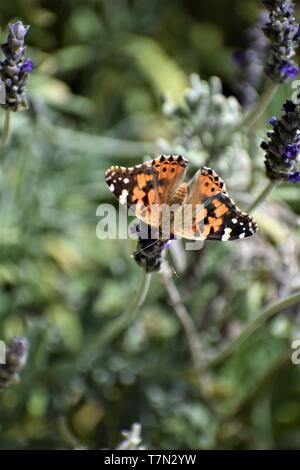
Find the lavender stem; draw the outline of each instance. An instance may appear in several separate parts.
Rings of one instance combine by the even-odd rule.
[[[8,140],[10,128],[10,118],[11,114],[9,109],[6,109],[4,113],[4,119],[3,132],[1,138],[1,145],[3,148],[6,144]]]

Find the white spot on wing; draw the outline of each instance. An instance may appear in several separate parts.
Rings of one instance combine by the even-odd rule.
[[[232,231],[232,229],[230,228],[225,228],[224,233],[224,234],[221,239],[222,241],[226,241],[230,239],[230,234]]]
[[[128,191],[125,189],[124,188],[119,198],[120,203],[126,205],[127,201]]]
[[[226,241],[230,239],[230,234],[226,233],[228,234],[224,234],[221,239],[222,241]]]
[[[110,191],[113,192],[114,192],[114,184],[111,184],[109,187]]]

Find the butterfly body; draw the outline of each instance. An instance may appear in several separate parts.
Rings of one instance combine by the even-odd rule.
[[[181,156],[164,156],[130,168],[113,166],[106,171],[106,182],[111,192],[118,198],[120,203],[128,207],[131,213],[148,225],[157,229],[158,237],[162,239],[170,238],[170,234],[178,238],[184,238],[194,240],[218,240],[223,241],[239,239],[251,236],[259,229],[254,219],[246,213],[241,211],[229,197],[224,182],[211,168],[204,167],[196,172],[193,178],[187,183],[183,181],[188,161]],[[168,214],[168,220],[164,215]],[[163,223],[167,220],[167,224]]]

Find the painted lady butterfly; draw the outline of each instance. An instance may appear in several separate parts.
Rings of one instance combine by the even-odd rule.
[[[147,224],[159,228],[161,223],[160,206],[164,204],[171,206],[176,203],[180,208],[188,204],[194,209],[198,204],[203,208],[201,212],[193,211],[187,225],[181,226],[172,225],[171,234],[178,238],[184,238],[194,240],[218,240],[223,241],[239,239],[253,235],[258,229],[256,221],[246,213],[241,211],[230,198],[226,190],[224,182],[212,169],[204,167],[196,172],[193,178],[188,182],[182,182],[188,161],[181,156],[163,156],[159,158],[130,168],[115,166],[110,167],[106,172],[106,182],[111,192],[118,198],[120,203],[132,209],[134,215]]]

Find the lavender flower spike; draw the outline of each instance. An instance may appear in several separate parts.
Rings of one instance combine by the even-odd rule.
[[[269,11],[269,20],[263,29],[265,34],[271,42],[266,65],[265,72],[268,77],[276,83],[283,83],[290,79],[294,79],[298,73],[298,69],[297,65],[292,58],[295,54],[296,50],[300,43],[299,26],[294,17],[294,4],[292,0],[263,0],[264,4]]]
[[[267,175],[271,180],[276,180],[287,181],[293,183],[300,181],[300,172],[298,168],[300,153],[300,106],[295,104],[291,101],[287,101],[283,107],[284,114],[279,120],[272,118],[269,122],[274,129],[268,133],[269,140],[262,143],[261,146],[266,152],[265,159],[265,163]]]
[[[247,30],[245,35],[247,46],[245,50],[235,52],[234,59],[238,66],[238,72],[234,86],[242,105],[249,106],[255,103],[258,98],[258,90],[262,80],[265,61],[268,47],[268,43],[267,39],[263,33],[263,28],[267,22],[268,16],[267,12],[263,11],[258,15],[257,21]]]
[[[6,363],[0,366],[0,391],[4,389],[12,382],[18,381],[19,377],[19,373],[26,363],[29,344],[26,338],[16,337],[11,340],[10,346],[6,353]]]
[[[24,39],[30,27],[25,25],[20,21],[9,25],[9,31],[6,42],[0,45],[5,57],[4,60],[0,62],[0,81],[2,88],[0,106],[9,111],[19,111],[23,109],[27,109],[28,105],[26,95],[26,86],[29,74],[33,68],[33,62],[29,59],[25,59],[26,48],[24,43]]]

